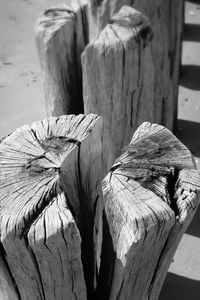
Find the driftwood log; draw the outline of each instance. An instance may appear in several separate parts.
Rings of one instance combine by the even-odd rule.
[[[51,300],[62,299],[85,299],[90,298],[95,286],[96,275],[100,266],[100,256],[102,229],[102,203],[101,192],[99,188],[102,177],[102,147],[101,143],[102,119],[94,115],[70,115],[57,118],[53,117],[49,119],[34,123],[32,126],[24,126],[5,138],[0,145],[0,230],[1,244],[0,253],[1,257],[0,262],[0,291],[1,299],[20,299],[24,300],[45,299]]]
[[[120,299],[153,300],[157,299],[170,263],[180,240],[191,220],[199,204],[200,176],[194,166],[191,153],[172,133],[162,126],[145,122],[138,128],[125,152],[118,158],[103,182],[103,202],[101,194],[100,185],[102,177],[102,119],[94,115],[69,116],[53,117],[18,129],[3,140],[0,145],[0,297],[7,300],[106,299]]]
[[[103,182],[103,192],[106,217],[113,244],[109,247],[111,254],[106,253],[104,259],[107,257],[112,258],[112,263],[107,260],[107,277],[112,274],[109,299],[157,300],[160,291],[169,266],[179,242],[194,214],[200,201],[200,176],[195,168],[190,151],[174,136],[165,127],[145,122],[139,128],[134,135],[130,144],[122,155],[118,158]]]
[[[44,84],[46,107],[47,116],[58,116],[60,115],[74,113],[74,114],[83,113],[82,85],[81,54],[85,46],[88,42],[87,25],[85,9],[85,1],[73,0],[73,5],[70,7],[64,4],[52,8],[45,11],[39,18],[35,27],[36,37],[36,43],[40,60],[41,67],[44,79]]]
[[[151,41],[152,35],[151,27],[147,18],[139,12],[128,6],[124,6],[112,19],[110,24],[86,47],[82,57],[83,73],[83,87],[84,107],[85,113],[94,112],[102,117],[104,122],[103,137],[103,145],[104,167],[105,175],[107,173],[117,157],[120,155],[122,147],[130,142],[134,132],[141,123],[145,121],[149,121],[153,122],[154,118],[152,107],[154,107],[153,91],[154,79],[154,69],[152,61]]]
[[[88,0],[89,38],[91,40],[97,36],[110,21],[112,17],[116,14],[123,5],[128,5],[133,7],[148,17],[152,26],[154,35],[152,44],[153,50],[153,60],[155,69],[154,92],[154,99],[156,104],[152,107],[154,114],[154,122],[161,124],[172,130],[177,117],[178,84],[180,59],[181,59],[181,39],[182,35],[184,2],[183,0],[157,0],[153,1],[139,0],[106,0],[104,1]]]

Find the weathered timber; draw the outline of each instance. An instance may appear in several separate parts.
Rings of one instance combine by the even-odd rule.
[[[96,277],[100,264],[100,257],[102,233],[102,202],[101,191],[99,183],[102,178],[102,146],[101,142],[102,120],[95,115],[67,115],[69,116],[54,117],[21,127],[2,141],[0,145],[0,215],[1,259],[3,266],[0,275],[7,283],[0,286],[0,293],[4,293],[4,286],[11,284],[15,287],[14,292],[23,300],[46,299],[50,300],[63,299],[85,299],[90,298],[94,288]],[[16,295],[7,299],[17,299]]]
[[[45,11],[39,18],[35,27],[37,47],[44,79],[44,86],[46,105],[46,110],[47,116],[58,116],[60,115],[74,113],[74,114],[83,113],[82,84],[81,55],[87,42],[87,25],[85,8],[86,10],[86,0],[80,1],[74,0],[71,7],[64,4],[51,8]]]
[[[113,254],[108,255],[114,259],[107,272],[113,275],[110,287],[110,299],[156,300],[159,295],[165,276],[179,242],[190,222],[196,210],[200,200],[200,176],[195,168],[190,151],[167,129],[159,125],[145,122],[138,128],[125,152],[118,158],[103,182],[103,190],[105,211],[113,246]]]
[[[116,158],[120,155],[122,147],[130,142],[132,136],[137,127],[144,121],[153,121],[153,108],[154,104],[153,95],[153,78],[154,70],[152,62],[151,42],[152,34],[151,27],[148,20],[142,14],[130,7],[124,6],[112,19],[110,24],[86,47],[82,57],[83,73],[83,85],[84,107],[85,113],[95,112],[101,116],[104,122],[103,137],[104,169],[106,175]]]
[[[181,54],[181,40],[183,24],[183,14],[184,0],[157,0],[153,1],[139,0],[105,0],[103,1],[89,0],[89,35],[91,40],[109,23],[111,19],[119,10],[124,5],[132,6],[148,17],[152,25],[154,35],[152,45],[155,70],[154,93],[154,98],[156,105],[154,105],[154,122],[161,124],[172,130],[177,117],[177,107],[178,87],[179,69]]]

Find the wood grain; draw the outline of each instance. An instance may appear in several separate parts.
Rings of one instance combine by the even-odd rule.
[[[110,24],[86,47],[82,57],[83,73],[83,84],[84,106],[85,113],[95,113],[102,116],[104,122],[103,139],[104,169],[105,175],[114,162],[116,158],[120,155],[122,147],[130,142],[132,136],[137,127],[145,120],[154,121],[153,110],[154,103],[153,94],[153,78],[154,70],[152,62],[151,42],[152,34],[150,23],[146,17],[130,7],[124,6],[112,19]]]
[[[143,300],[148,299],[157,300],[169,266],[182,236],[189,224],[195,212],[200,201],[200,176],[194,166],[191,153],[172,133],[162,126],[145,122],[136,131],[130,144],[116,161],[111,170],[103,182],[104,205],[113,245],[113,251],[116,255],[113,260],[113,279],[110,288],[110,299],[137,299]]]
[[[11,300],[19,300],[18,293],[17,289],[16,288],[15,283],[9,271],[9,267],[6,265],[4,257],[3,259],[1,258],[5,256],[1,248],[0,265],[0,299]]]
[[[101,141],[102,119],[94,115],[67,115],[69,116],[54,117],[21,127],[2,141],[0,145],[0,216],[1,246],[5,254],[1,258],[8,270],[12,275],[21,299],[83,299],[92,293],[94,288],[96,275],[99,269],[102,232],[102,205],[101,192],[99,187],[102,171],[102,148]]]
[[[82,85],[81,54],[87,42],[87,36],[86,5],[86,0],[82,1],[74,0],[71,7],[64,4],[62,4],[47,10],[40,16],[35,27],[36,37],[36,42],[44,80],[44,86],[46,105],[46,110],[47,116],[56,116],[73,113],[77,114],[83,112]]]

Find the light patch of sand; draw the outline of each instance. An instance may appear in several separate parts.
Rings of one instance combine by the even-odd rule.
[[[46,9],[63,2],[56,0],[1,0],[0,3],[0,84],[0,136],[5,136],[20,126],[31,123],[37,120],[45,118],[45,107],[43,87],[41,76],[39,62],[34,37],[34,32],[33,28],[40,13]]]

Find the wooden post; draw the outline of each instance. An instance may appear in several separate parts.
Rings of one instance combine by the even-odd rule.
[[[36,35],[36,42],[43,74],[47,116],[56,116],[73,113],[77,114],[83,112],[82,85],[81,54],[88,41],[86,14],[85,10],[86,8],[85,0],[80,1],[75,0],[72,7],[62,4],[47,10],[39,18],[35,27]]]
[[[18,129],[2,141],[0,145],[0,214],[1,260],[4,266],[1,270],[5,282],[11,273],[11,279],[8,279],[5,285],[9,286],[10,282],[16,287],[16,294],[11,290],[6,299],[18,299],[16,295],[20,295],[20,299],[24,300],[43,299],[53,300],[60,299],[85,299],[90,298],[94,288],[96,277],[100,264],[100,258],[102,231],[102,203],[101,192],[99,188],[102,176],[102,148],[101,141],[102,119],[94,115],[69,115],[57,118],[53,117]],[[8,298],[12,291],[16,296]]]
[[[110,24],[86,47],[82,57],[83,73],[83,85],[84,107],[85,113],[94,112],[102,116],[104,122],[103,139],[104,169],[106,175],[116,158],[120,155],[122,147],[129,143],[134,132],[139,125],[145,120],[154,121],[153,110],[154,105],[153,92],[153,86],[154,70],[152,62],[151,42],[152,32],[149,22],[146,17],[130,7],[125,6],[112,19]]]
[[[153,60],[155,68],[154,99],[156,104],[154,107],[154,122],[161,124],[172,130],[177,117],[178,84],[180,59],[181,55],[181,36],[183,21],[183,14],[184,0],[157,0],[153,1],[139,0],[107,0],[103,1],[89,0],[89,35],[91,40],[109,23],[113,15],[115,15],[123,5],[128,5],[132,6],[148,17],[152,25],[154,37],[152,42],[153,52]]]
[[[113,257],[112,263],[108,261],[107,273],[112,274],[112,279],[110,283],[110,300],[116,299],[121,300],[125,299],[144,300],[148,299],[153,300],[157,299],[169,266],[179,242],[194,214],[200,201],[200,176],[194,166],[191,153],[172,133],[162,126],[145,122],[139,128],[134,135],[130,144],[116,162],[103,182],[103,188],[105,211],[110,233],[112,238],[113,254],[107,254],[102,259]]]

